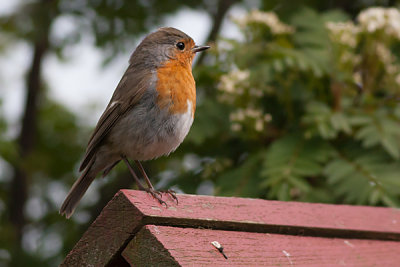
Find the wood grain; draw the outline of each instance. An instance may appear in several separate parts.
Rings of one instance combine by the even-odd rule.
[[[129,244],[122,254],[131,266],[143,266],[143,262],[148,266],[366,266],[395,266],[400,260],[400,242],[370,240],[311,237],[303,237],[286,235],[202,229],[172,227],[151,225],[146,225]],[[210,242],[217,241],[223,246],[228,259],[224,258],[221,254]]]
[[[131,234],[139,230],[141,226],[141,222],[142,214],[121,194],[117,194],[106,206],[96,220],[92,224],[77,243],[64,260],[60,266],[105,266],[111,263],[115,257],[118,257],[119,252],[125,244],[132,238]]]
[[[142,213],[145,224],[172,225],[178,226],[203,227],[226,230],[237,230],[253,232],[263,232],[315,236],[323,236],[355,238],[368,238],[377,239],[400,240],[400,209],[375,207],[289,202],[271,201],[258,199],[227,197],[220,197],[189,195],[178,195],[179,205],[171,199],[164,196],[169,206],[167,208],[161,205],[146,193],[140,191],[126,190],[120,192]]]
[[[183,195],[178,195],[179,205],[166,195],[162,196],[168,202],[168,207],[161,205],[147,193],[141,191],[127,190],[121,190],[108,204],[67,256],[61,266],[120,266],[128,263],[121,257],[121,253],[134,237],[138,238],[137,233],[147,225],[170,226],[176,227],[184,233],[187,229],[204,228],[212,232],[228,232],[233,236],[238,232],[245,233],[250,237],[254,234],[277,234],[286,235],[285,239],[273,239],[271,244],[278,243],[282,240],[334,240],[338,238],[353,239],[365,239],[357,241],[360,246],[369,242],[382,246],[382,252],[389,247],[384,244],[393,244],[389,241],[374,243],[378,240],[393,240],[400,241],[400,213],[399,209],[372,207],[270,201],[257,199]],[[327,252],[318,250],[318,242],[309,241],[308,249],[322,255]],[[150,239],[151,232],[139,234],[144,235]],[[301,247],[301,241],[292,241]],[[359,253],[374,253],[366,250]],[[396,249],[399,242],[394,242]],[[236,242],[240,242],[240,234]],[[261,247],[268,243],[260,243]],[[295,247],[290,247],[293,252]],[[136,247],[140,247],[137,242]],[[309,238],[303,239],[302,236]]]

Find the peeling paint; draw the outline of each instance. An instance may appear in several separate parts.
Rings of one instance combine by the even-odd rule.
[[[155,233],[157,234],[161,234],[161,233],[158,227],[156,226],[153,227]]]
[[[355,246],[347,240],[344,240],[344,243],[348,246],[352,248],[356,247]]]
[[[213,209],[214,207],[215,206],[209,203],[205,203],[201,205],[203,209],[204,208]]]
[[[293,263],[290,257],[291,256],[287,251],[283,250],[282,251],[283,253],[287,258],[291,266],[292,264],[293,266]]]

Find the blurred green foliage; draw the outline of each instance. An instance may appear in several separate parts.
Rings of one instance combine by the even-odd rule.
[[[272,12],[251,11],[245,16],[235,20],[243,33],[243,40],[220,40],[215,61],[223,73],[214,86],[219,88],[219,103],[227,105],[230,115],[225,118],[231,123],[230,140],[236,139],[235,146],[240,147],[241,153],[224,155],[224,160],[228,159],[231,164],[213,173],[217,194],[264,197],[271,199],[376,205],[399,206],[400,196],[400,119],[399,115],[400,79],[399,44],[398,24],[400,13],[397,9],[372,8],[362,11],[354,22],[350,21],[345,13],[336,10],[318,13],[308,8],[301,8],[284,23]]]
[[[270,12],[249,10],[244,16],[231,18],[243,34],[239,39],[220,38],[208,52],[204,62],[193,67],[198,89],[196,117],[189,135],[177,151],[167,157],[144,163],[149,174],[159,187],[170,187],[188,193],[211,193],[217,195],[255,197],[269,199],[390,206],[399,206],[400,198],[400,85],[399,38],[396,23],[398,11],[394,9],[366,9],[370,4],[365,1],[338,1],[337,6],[318,1],[260,1],[260,8]],[[22,162],[19,157],[14,132],[19,130],[0,114],[0,209],[0,265],[21,266],[57,266],[103,207],[120,188],[130,187],[132,182],[121,164],[106,178],[95,181],[70,221],[58,215],[58,209],[70,186],[78,175],[77,169],[92,127],[82,123],[76,114],[48,97],[44,87],[40,98],[34,151]],[[79,42],[85,34],[92,36],[96,46],[104,49],[106,64],[117,54],[131,49],[136,38],[153,28],[161,25],[166,16],[184,8],[197,8],[200,12],[215,13],[214,1],[140,1],[31,1],[11,15],[0,18],[0,40],[8,40],[0,45],[3,54],[12,43],[23,41],[30,46],[41,34],[41,24],[67,17],[72,18],[76,27],[65,36],[56,35],[52,27],[48,53],[54,53],[63,58],[67,47]],[[23,233],[22,250],[18,249],[13,232],[14,226],[8,220],[8,202],[17,196],[10,196],[11,166],[20,165],[30,173],[28,184],[28,199],[25,209],[27,220]],[[248,8],[248,2],[238,2],[237,7]]]

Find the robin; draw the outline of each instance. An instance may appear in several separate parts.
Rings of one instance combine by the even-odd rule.
[[[78,203],[92,182],[99,173],[107,175],[115,165],[121,161],[125,162],[139,189],[147,191],[162,204],[166,204],[160,197],[161,193],[155,190],[142,166],[141,161],[154,159],[171,153],[179,146],[186,136],[193,122],[196,104],[196,92],[195,83],[192,73],[192,63],[196,53],[206,50],[210,46],[197,46],[191,37],[174,28],[166,27],[158,30],[145,37],[135,50],[130,58],[128,67],[117,87],[106,109],[100,118],[90,139],[80,169],[82,173],[79,178],[73,185],[60,209],[60,213],[68,218],[72,215]],[[128,159],[134,160],[148,187],[143,186]],[[172,197],[177,198],[172,191],[167,191]]]

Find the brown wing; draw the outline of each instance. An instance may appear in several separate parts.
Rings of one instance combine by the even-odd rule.
[[[130,66],[129,66],[118,85],[106,109],[100,118],[92,135],[89,141],[83,161],[80,167],[80,171],[84,170],[101,144],[105,137],[119,119],[131,108],[138,103],[146,89],[150,86],[152,75],[150,71],[138,70]]]

